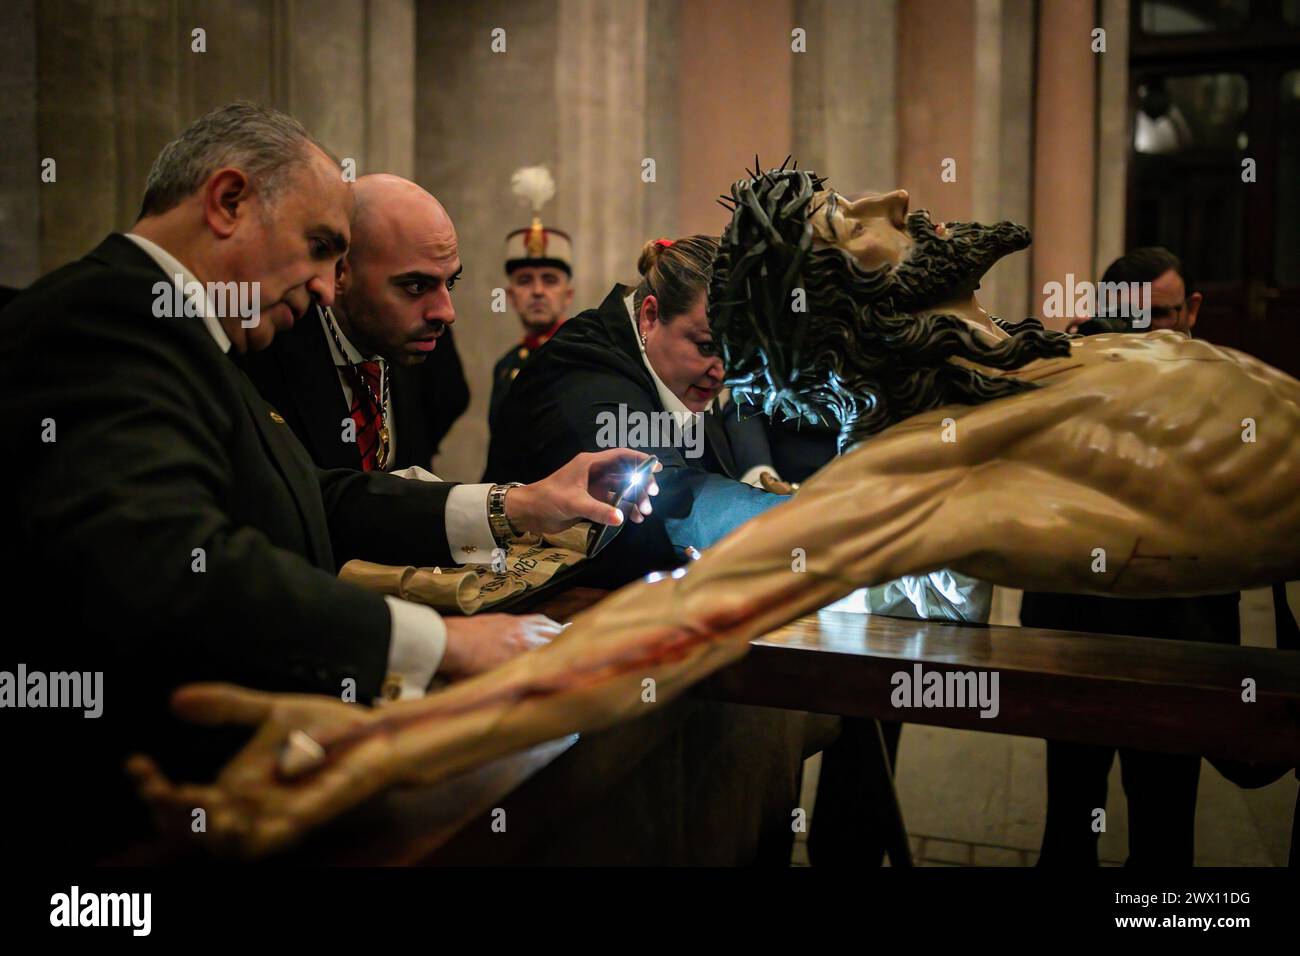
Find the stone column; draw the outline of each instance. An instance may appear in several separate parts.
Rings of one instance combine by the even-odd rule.
[[[366,152],[367,111],[367,4],[351,0],[282,0],[286,16],[285,49],[273,66],[284,71],[287,111],[296,116],[341,158],[356,159],[358,174],[381,170],[371,169]]]
[[[543,213],[543,220],[572,234],[574,249],[575,312],[596,306],[614,283],[636,280],[636,257],[646,238],[678,234],[679,150],[690,150],[687,133],[677,136],[678,0],[482,2],[469,7],[439,0],[424,0],[417,6],[417,179],[445,203],[457,227],[465,276],[456,292],[458,347],[472,391],[472,404],[444,443],[437,467],[444,478],[477,479],[485,462],[488,439],[486,418],[492,365],[523,334],[516,314],[491,312],[493,290],[505,286],[503,247],[506,232],[528,224],[532,213],[511,195],[510,176],[521,165],[547,164],[555,177],[558,193]],[[492,53],[492,30],[505,29],[506,52]],[[655,160],[655,182],[642,182],[643,159]]]
[[[477,481],[485,462],[488,436],[487,417],[492,365],[522,333],[516,314],[491,312],[494,289],[505,287],[503,247],[507,231],[528,224],[530,213],[511,196],[510,175],[520,165],[548,164],[559,183],[573,183],[561,162],[570,152],[562,147],[557,85],[557,61],[560,27],[557,0],[488,0],[470,5],[451,0],[420,0],[416,8],[417,45],[415,110],[416,180],[442,201],[456,225],[464,274],[455,291],[457,345],[471,389],[471,405],[443,443],[437,469],[443,478]],[[604,238],[563,220],[558,198],[547,207],[545,219],[572,232],[578,255]],[[505,52],[492,52],[494,29],[504,30]],[[595,303],[577,300],[574,306],[584,308]]]
[[[1096,186],[1096,229],[1093,271],[1098,279],[1108,265],[1124,253],[1126,244],[1127,170],[1132,132],[1129,102],[1129,0],[1100,0],[1101,27],[1106,30],[1106,51],[1099,58],[1098,127]]]
[[[676,189],[684,166],[691,158],[683,153],[683,145],[691,140],[681,128],[681,108],[677,86],[681,60],[677,39],[677,21],[683,0],[647,0],[646,69],[645,155],[657,158],[658,189],[642,189],[642,239],[682,235]]]
[[[415,103],[416,28],[414,0],[367,0],[365,99],[363,118],[365,126],[366,159],[370,168],[409,178],[415,176],[415,131],[418,120]]]
[[[899,5],[898,77],[898,183],[911,193],[911,208],[930,208],[937,221],[970,218],[976,182],[973,160],[974,122],[974,44],[976,21],[974,0],[909,0]],[[946,159],[955,161],[955,178],[943,178]]]
[[[115,125],[115,28],[109,11],[92,0],[61,0],[37,5],[37,108],[38,155],[55,160],[58,182],[40,185],[40,256],[42,273],[84,254],[97,239],[120,225],[118,218],[118,146],[124,133]]]
[[[679,64],[680,148],[683,162],[678,197],[681,233],[718,234],[727,221],[727,214],[715,199],[752,164],[756,152],[764,166],[778,165],[792,150],[791,108],[793,61],[803,55],[792,52],[793,0],[714,0],[708,3],[681,3],[677,26]]]
[[[12,0],[0,10],[0,127],[5,133],[0,139],[0,284],[15,288],[25,287],[39,276],[39,217],[41,182],[41,156],[38,150],[37,125],[37,61],[35,0]]]
[[[1096,151],[1097,55],[1091,51],[1091,33],[1096,19],[1094,0],[1056,0],[1039,6],[1037,86],[1035,121],[1034,216],[1035,237],[1031,291],[1034,315],[1042,317],[1045,283],[1065,283],[1069,273],[1078,281],[1093,280]],[[1045,320],[1051,327],[1064,328],[1069,318]]]
[[[846,192],[892,190],[899,182],[897,170],[897,0],[870,0],[849,4],[825,0],[795,0],[794,25],[807,30],[808,52],[794,57],[792,111],[794,151],[801,165],[830,178],[832,185]]]
[[[975,221],[990,222],[1008,220],[1032,226],[1031,190],[1032,172],[1034,17],[1032,0],[976,0],[974,45],[973,134],[971,215]],[[993,313],[1016,322],[1030,314],[1030,254],[1020,253],[1003,259],[990,270],[981,284],[980,302]]]
[[[179,0],[175,4],[176,41],[180,66],[177,72],[178,110],[173,135],[199,116],[237,99],[247,99],[284,108],[287,104],[279,83],[281,70],[276,67],[282,52],[279,42],[286,7],[282,0]],[[194,53],[192,31],[200,27],[206,33],[206,53]]]
[[[27,162],[55,158],[58,180],[30,193],[39,202],[40,272],[82,255],[108,231],[127,229],[136,218],[148,169],[160,148],[199,115],[239,98],[264,102],[292,112],[339,154],[357,159],[358,173],[377,167],[409,175],[413,168],[414,0],[273,0],[120,0],[114,7],[86,0],[43,0],[34,10],[34,81],[36,146]],[[196,49],[195,30],[203,30],[201,50]],[[7,69],[22,69],[21,53]]]
[[[651,99],[671,97],[671,88],[651,89],[648,71],[648,4],[643,0],[626,0],[615,5],[596,0],[559,0],[557,14],[559,29],[553,64],[559,141],[558,147],[556,220],[574,236],[575,301],[583,308],[597,304],[615,281],[634,283],[636,259],[647,234],[644,216],[649,205],[660,205],[672,180],[673,156],[653,156],[648,143],[647,112]],[[642,165],[647,158],[655,162],[655,182],[643,182]]]

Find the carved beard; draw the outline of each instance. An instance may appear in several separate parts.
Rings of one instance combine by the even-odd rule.
[[[832,245],[814,247],[808,203],[825,182],[810,171],[776,170],[744,180],[732,187],[733,216],[722,236],[710,286],[709,318],[715,344],[723,355],[734,397],[749,399],[769,415],[839,425],[842,450],[902,420],[946,404],[974,405],[1032,390],[1036,384],[1001,372],[1018,369],[1034,359],[1069,355],[1070,336],[1045,330],[1033,320],[1004,327],[1011,337],[991,344],[960,318],[931,311],[935,306],[970,292],[998,258],[1029,246],[1029,231],[1014,224],[951,224],[949,237],[940,239],[924,213],[912,213],[905,224],[915,244],[902,264],[866,271],[848,251]]]
[[[915,244],[907,256],[893,271],[880,304],[897,314],[921,311],[969,294],[974,291],[983,275],[1004,255],[1027,248],[1031,241],[1030,230],[1014,223],[1004,222],[990,225],[971,222],[947,223],[948,237],[940,237],[927,212],[919,210],[908,215],[906,229]]]

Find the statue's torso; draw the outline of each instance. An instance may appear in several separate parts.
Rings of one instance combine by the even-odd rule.
[[[1023,492],[1007,487],[1006,495],[1034,494],[1036,506],[1062,518],[1070,549],[1083,548],[1095,532],[1082,522],[1066,520],[1072,507],[1089,497],[1111,502],[1103,507],[1093,500],[1082,511],[1104,509],[1139,542],[1157,542],[1166,551],[1205,555],[1204,538],[1210,531],[1224,542],[1224,553],[1255,549],[1262,536],[1278,542],[1300,539],[1300,382],[1249,356],[1167,331],[1144,334],[1105,334],[1074,340],[1070,356],[1036,361],[1011,374],[1036,382],[1038,389],[976,406],[945,406],[910,418],[869,439],[847,456],[859,459],[852,470],[902,484],[921,474],[947,474],[967,492],[985,482],[996,497],[1007,475],[1032,475]],[[1013,550],[1019,529],[1012,523],[1006,544]]]

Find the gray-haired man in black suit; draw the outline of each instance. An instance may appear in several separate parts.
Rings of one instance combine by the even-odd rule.
[[[111,234],[89,255],[42,278],[0,315],[0,390],[8,529],[2,546],[12,614],[22,607],[31,624],[7,630],[0,670],[33,674],[102,672],[102,717],[51,710],[33,694],[9,726],[22,752],[9,756],[31,784],[4,788],[23,839],[46,846],[75,826],[80,850],[94,855],[134,831],[120,765],[129,749],[158,754],[183,776],[209,769],[212,756],[177,744],[165,700],[178,683],[228,680],[253,687],[348,695],[363,703],[387,694],[421,694],[436,671],[451,676],[479,671],[546,637],[526,630],[494,636],[462,632],[429,609],[339,583],[336,568],[351,558],[426,565],[489,561],[495,542],[510,530],[556,530],[583,518],[614,524],[623,518],[602,497],[639,454],[624,451],[579,458],[534,485],[489,488],[317,468],[275,409],[262,399],[229,355],[262,349],[314,306],[331,304],[336,263],[348,247],[353,194],[333,157],[291,116],[242,102],[204,116],[160,152],[148,178],[141,216],[129,234]],[[650,511],[646,498],[628,516]]]

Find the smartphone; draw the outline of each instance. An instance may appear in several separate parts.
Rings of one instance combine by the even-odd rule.
[[[658,460],[656,456],[651,456],[629,473],[612,503],[619,510],[628,499],[636,500],[639,496],[641,489],[649,484]],[[608,544],[624,525],[602,525],[594,524],[591,529],[587,556],[593,557]]]

